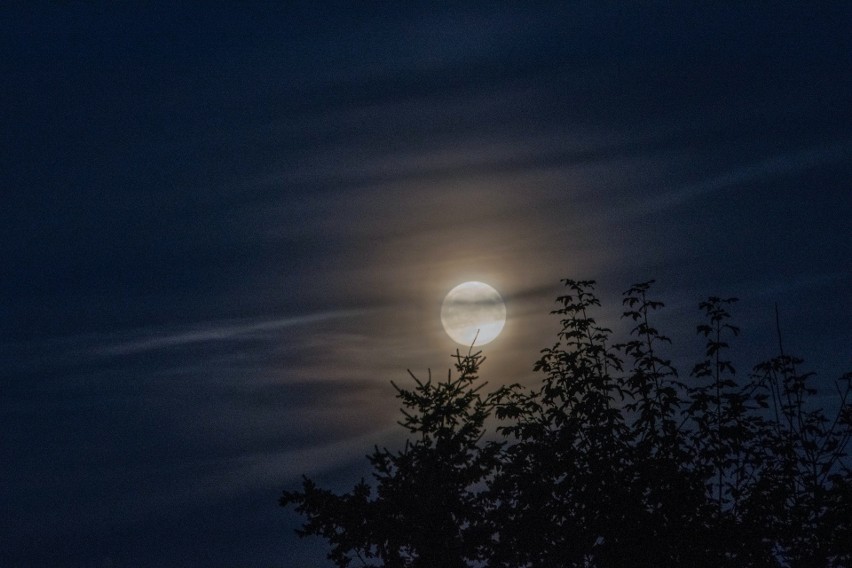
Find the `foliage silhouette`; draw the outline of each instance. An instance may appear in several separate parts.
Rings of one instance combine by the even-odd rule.
[[[591,313],[599,304],[592,281],[564,280],[566,292],[556,300],[561,326],[555,345],[543,350],[534,368],[543,375],[540,386],[529,389],[515,383],[486,393],[477,375],[484,359],[480,352],[456,353],[456,372],[443,381],[414,379],[413,390],[393,385],[403,406],[400,425],[410,433],[405,448],[396,452],[376,447],[368,459],[373,469],[373,482],[360,481],[349,494],[337,495],[304,478],[300,491],[284,491],[279,504],[293,507],[307,519],[297,534],[322,537],[330,543],[329,557],[337,566],[434,567],[563,567],[692,566],[815,567],[852,566],[852,475],[844,452],[852,433],[851,372],[838,379],[839,412],[831,418],[810,403],[812,375],[799,371],[803,361],[781,353],[740,380],[728,355],[731,340],[739,334],[728,313],[736,300],[711,297],[699,305],[705,319],[696,329],[705,340],[705,354],[684,383],[663,352],[671,340],[653,327],[653,313],[664,305],[648,297],[652,281],[634,285],[623,294],[624,316],[635,324],[627,341],[614,344],[611,331],[598,325]]]

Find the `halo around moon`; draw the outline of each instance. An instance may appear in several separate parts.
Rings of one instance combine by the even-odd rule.
[[[450,290],[443,302],[441,310],[441,322],[447,334],[457,343],[466,346],[487,344],[495,339],[500,333],[505,325],[506,315],[505,303],[497,290],[485,283],[473,281],[461,284]]]

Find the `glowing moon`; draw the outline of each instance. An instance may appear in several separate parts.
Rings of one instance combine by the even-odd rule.
[[[484,345],[494,340],[503,329],[506,318],[506,308],[501,295],[492,287],[482,282],[472,281],[460,284],[451,290],[444,299],[441,310],[441,320],[446,333],[456,342],[465,346],[478,345]]]

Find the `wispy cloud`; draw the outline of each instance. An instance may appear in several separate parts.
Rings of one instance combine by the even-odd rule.
[[[106,345],[95,351],[103,355],[126,355],[166,349],[192,344],[224,341],[260,333],[280,330],[286,328],[355,316],[364,312],[357,310],[339,310],[306,315],[280,318],[268,320],[200,324],[193,328],[163,333],[152,331],[145,332],[140,336]]]
[[[647,214],[662,211],[714,192],[761,180],[770,179],[805,171],[823,165],[852,159],[852,140],[846,140],[829,145],[808,148],[796,152],[783,154],[741,167],[712,178],[681,187],[649,199],[631,212],[635,214]]]
[[[198,464],[198,468],[206,470],[207,474],[193,484],[192,499],[208,498],[211,493],[235,493],[252,487],[273,485],[282,482],[292,482],[307,472],[313,475],[318,475],[340,467],[348,463],[354,463],[363,460],[366,453],[375,446],[394,446],[400,442],[399,428],[394,427],[369,431],[365,434],[328,443],[307,447],[277,451],[250,453],[232,459],[212,461]]]
[[[265,337],[301,326],[308,326],[343,320],[365,314],[367,310],[332,310],[309,314],[265,319],[260,318],[201,322],[186,326],[168,325],[103,333],[91,333],[42,339],[25,342],[0,343],[0,357],[5,357],[12,362],[11,367],[17,372],[31,372],[106,359],[172,350],[189,346],[206,344],[211,345],[253,338]]]

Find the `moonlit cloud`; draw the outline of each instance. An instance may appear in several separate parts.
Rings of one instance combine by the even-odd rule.
[[[771,181],[776,178],[802,172],[822,166],[852,160],[852,141],[848,140],[825,146],[811,147],[797,151],[774,156],[764,160],[743,166],[712,178],[676,189],[650,199],[632,212],[634,214],[650,214],[666,210],[714,192],[745,186],[750,183]]]
[[[166,349],[198,343],[219,342],[266,332],[272,332],[291,327],[305,325],[335,319],[356,316],[364,312],[353,310],[324,313],[262,321],[230,323],[206,324],[196,326],[195,329],[182,331],[178,333],[161,330],[149,330],[141,337],[95,348],[96,352],[103,355],[126,355]]]

